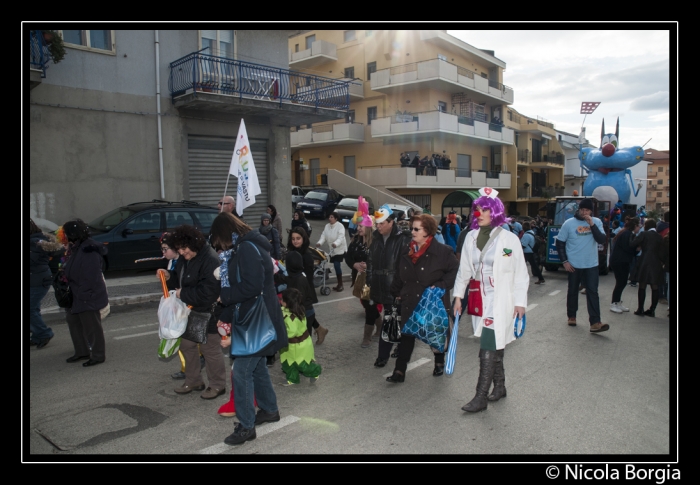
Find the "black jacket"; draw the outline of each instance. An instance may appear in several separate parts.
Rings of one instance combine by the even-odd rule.
[[[305,273],[302,256],[297,252],[291,252],[287,254],[286,264],[286,268],[288,275],[285,276],[281,271],[274,275],[276,284],[286,284],[288,288],[293,288],[299,290],[302,294],[304,298],[304,305],[306,310],[312,309],[315,302],[317,302],[317,298],[314,290],[312,290],[304,273]]]
[[[185,303],[192,306],[193,311],[205,313],[211,313],[214,304],[219,297],[221,286],[219,281],[214,276],[214,272],[220,263],[217,253],[210,245],[205,245],[194,258],[188,261],[182,256],[178,258],[174,272],[171,276],[169,283],[174,281],[175,288],[180,288],[180,299]],[[212,316],[209,321],[206,333],[217,333],[216,321]]]
[[[270,249],[268,252],[274,259],[279,260],[280,258],[280,242],[281,244],[280,236],[278,232],[272,225],[264,226],[261,225],[256,231],[265,237],[270,244]]]
[[[256,231],[251,231],[238,239],[234,251],[234,255],[228,264],[230,286],[221,288],[221,302],[225,306],[219,318],[222,322],[235,324],[234,319],[234,311],[236,304],[240,304],[240,314],[245,316],[255,302],[255,298],[262,293],[269,314],[277,334],[277,340],[254,356],[267,356],[289,345],[283,316],[275,288],[272,261],[269,255],[270,244],[265,237]],[[240,274],[241,283],[236,277]]]
[[[303,245],[298,249],[290,244],[286,247],[288,248],[287,259],[292,251],[302,254],[303,270],[306,276],[312,295],[312,303],[319,303],[315,289],[313,274],[315,269],[315,262],[312,251],[309,248],[308,244]]]
[[[609,265],[622,264],[630,264],[637,251],[636,248],[630,247],[629,242],[633,232],[626,229],[623,229],[615,241],[613,239],[613,247]]]
[[[73,304],[70,312],[75,314],[90,311],[98,311],[107,306],[108,302],[108,296],[102,270],[103,255],[107,253],[103,244],[88,238],[75,248],[63,267],[67,279],[73,296]]]
[[[52,280],[52,274],[49,265],[49,261],[52,256],[58,256],[63,248],[53,235],[47,235],[42,232],[38,232],[30,235],[30,263],[29,267],[30,273],[30,287],[47,287],[51,286]]]
[[[366,284],[370,285],[370,297],[373,302],[391,306],[393,299],[390,290],[401,254],[409,251],[408,247],[411,237],[400,230],[395,222],[393,229],[385,244],[383,237],[378,231],[374,230],[367,267]]]

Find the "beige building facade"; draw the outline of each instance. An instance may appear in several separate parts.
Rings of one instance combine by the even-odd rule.
[[[647,169],[646,209],[663,213],[669,210],[671,177],[669,149],[661,151],[653,149],[645,149],[644,161],[648,162]]]

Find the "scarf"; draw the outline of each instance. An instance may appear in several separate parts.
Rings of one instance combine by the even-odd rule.
[[[480,227],[476,242],[477,243],[477,247],[481,252],[489,239],[492,231],[494,229],[493,226],[487,226],[485,227]]]
[[[230,287],[228,269],[228,265],[231,258],[235,253],[234,249],[239,235],[236,233],[232,233],[232,248],[221,252],[218,256],[221,262],[220,267],[220,280],[222,288],[226,287]]]
[[[411,259],[414,265],[420,257],[425,253],[427,249],[430,245],[433,239],[433,236],[429,236],[426,240],[423,246],[419,248],[417,244],[412,241],[409,245],[410,249],[408,255]]]

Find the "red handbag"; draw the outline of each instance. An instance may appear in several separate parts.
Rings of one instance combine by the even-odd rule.
[[[483,312],[482,297],[480,283],[481,282],[472,278],[469,282],[467,290],[467,314],[477,316],[482,316]]]

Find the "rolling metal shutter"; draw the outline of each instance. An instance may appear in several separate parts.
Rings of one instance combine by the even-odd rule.
[[[214,137],[189,135],[188,143],[189,195],[186,199],[208,206],[216,207],[223,194],[235,144],[236,137]],[[250,226],[256,229],[260,224],[260,216],[265,212],[269,202],[268,179],[267,140],[249,139],[251,146],[251,150],[262,193],[256,197],[256,203],[244,210],[243,217]],[[230,175],[226,194],[236,197],[237,185],[237,177]]]

